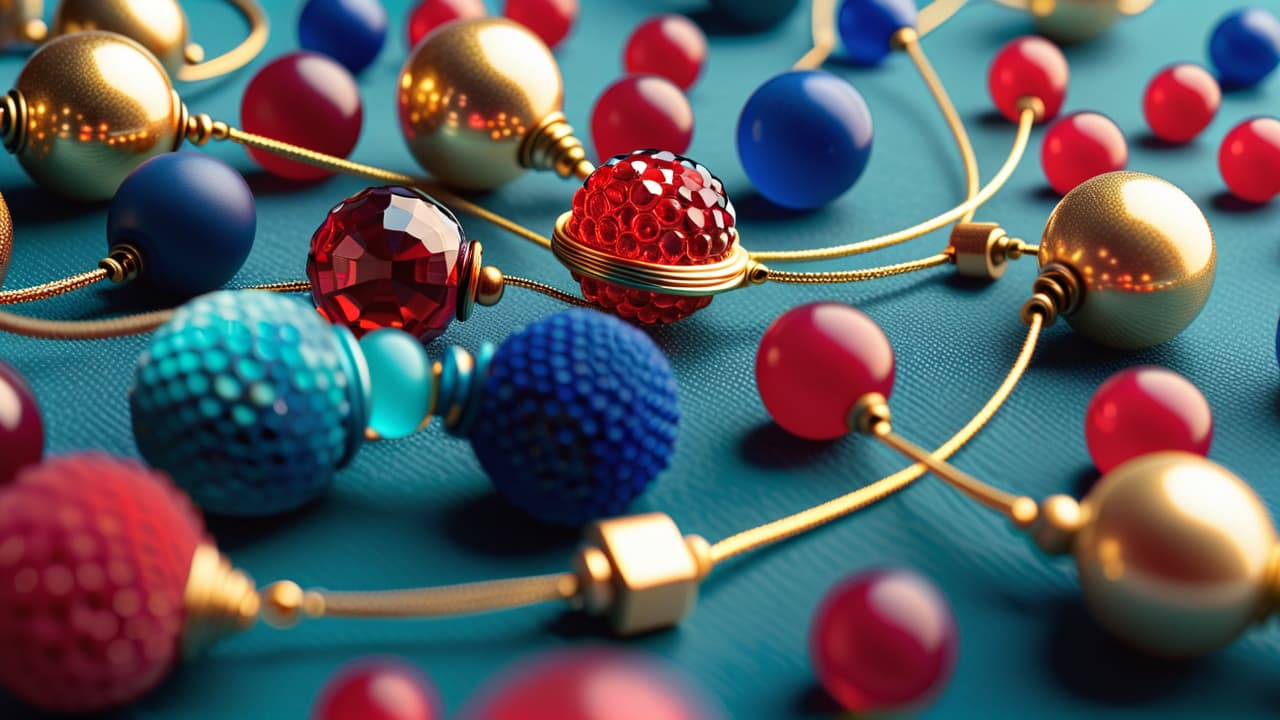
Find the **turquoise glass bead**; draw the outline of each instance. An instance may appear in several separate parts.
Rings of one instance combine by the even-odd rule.
[[[368,333],[359,342],[369,370],[371,407],[368,427],[383,439],[397,439],[405,437],[416,431],[432,409],[433,401],[432,362],[418,339],[399,329],[387,328]]]

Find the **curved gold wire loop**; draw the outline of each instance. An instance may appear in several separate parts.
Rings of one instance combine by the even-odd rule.
[[[235,71],[253,60],[265,47],[269,34],[269,20],[259,4],[254,0],[227,0],[231,5],[241,13],[250,26],[249,35],[235,48],[215,58],[199,63],[185,66],[177,74],[177,80],[191,82],[211,79]]]

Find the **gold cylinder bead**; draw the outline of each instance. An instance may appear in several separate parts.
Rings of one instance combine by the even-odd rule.
[[[1007,238],[1007,233],[996,223],[967,222],[957,224],[951,232],[950,243],[957,272],[962,276],[985,280],[995,280],[1001,278],[1007,268],[1007,261],[1001,241]]]

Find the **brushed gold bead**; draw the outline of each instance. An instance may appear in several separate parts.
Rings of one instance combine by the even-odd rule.
[[[136,41],[152,53],[171,76],[175,76],[187,63],[187,51],[189,43],[189,29],[187,17],[176,0],[61,0],[54,17],[52,35],[57,36],[89,30],[99,30],[118,33]]]
[[[1269,609],[1271,558],[1278,537],[1263,503],[1246,484],[1230,472],[1201,456],[1178,452],[1162,452],[1134,459],[1105,474],[1080,506],[1084,522],[1074,541],[1074,553],[1086,602],[1098,621],[1121,639],[1143,651],[1163,657],[1192,657],[1208,653],[1230,642]]]

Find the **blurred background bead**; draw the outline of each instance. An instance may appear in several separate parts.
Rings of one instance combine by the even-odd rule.
[[[1223,85],[1229,88],[1250,87],[1261,82],[1280,65],[1280,19],[1272,12],[1259,7],[1249,7],[1235,10],[1224,16],[1215,27],[1210,37],[1209,56]]]
[[[1228,188],[1236,196],[1251,203],[1266,203],[1280,193],[1280,119],[1269,117],[1247,119],[1231,130],[1225,137],[1219,149],[1218,162],[1220,172]]]
[[[1196,386],[1178,373],[1157,366],[1138,366],[1112,375],[1094,393],[1087,408],[1085,418],[1085,437],[1089,452],[1099,470],[1104,473],[1129,460],[1145,454],[1167,450],[1176,450],[1205,456],[1210,449],[1214,425],[1211,407]]]
[[[1064,195],[1081,183],[1095,176],[1125,169],[1128,158],[1128,148],[1123,132],[1106,116],[1093,112],[1079,112],[1064,117],[1053,124],[1044,135],[1041,153],[1042,168],[1050,185],[1057,193]]]
[[[591,114],[592,141],[601,162],[614,156],[628,154],[636,150],[652,149],[669,151],[678,154],[686,152],[692,139],[694,124],[693,110],[681,89],[664,77],[653,75],[628,75],[610,85],[597,99]]]
[[[483,17],[488,14],[482,0],[422,0],[412,9],[408,23],[409,48],[416,46],[419,41],[437,27],[453,20]]]
[[[388,328],[374,331],[364,336],[359,343],[369,369],[370,387],[370,407],[369,428],[383,439],[398,439],[413,434],[429,416],[433,404],[434,386],[432,372],[432,362],[419,340],[401,330]]]
[[[915,28],[917,12],[914,0],[843,0],[839,9],[837,22],[840,40],[843,45],[845,55],[859,65],[878,65],[893,51],[893,36],[903,28]]]
[[[554,49],[567,37],[577,20],[579,12],[579,0],[506,0],[503,12],[504,16],[529,28],[550,48]]]
[[[178,0],[148,0],[141,2],[134,0],[58,0],[50,34],[56,36],[87,30],[98,30],[117,33],[136,41],[154,55],[173,79],[186,64],[189,41],[188,20]]]
[[[10,483],[22,468],[41,462],[44,448],[44,429],[39,407],[30,385],[17,369],[5,362],[0,361],[0,487]]]
[[[401,659],[390,657],[367,657],[350,662],[338,669],[323,687],[310,715],[312,720],[441,720],[444,716],[435,687],[423,672],[413,665]]]
[[[668,13],[654,16],[637,26],[629,37],[625,46],[623,62],[625,71],[631,74],[649,74],[663,76],[682,89],[687,90],[694,84],[701,72],[707,56],[707,39],[700,27],[690,19],[682,15]]]
[[[1143,109],[1145,118],[1153,134],[1165,142],[1180,143],[1189,142],[1201,133],[1210,124],[1217,112],[1221,102],[1221,90],[1217,82],[1209,72],[1197,65],[1184,63],[1166,67],[1153,77],[1144,92]]]
[[[711,0],[712,11],[717,18],[726,20],[730,23],[751,30],[763,30],[777,25],[787,19],[795,10],[799,0]]]
[[[1025,97],[1039,98],[1043,103],[1045,112],[1036,122],[1051,120],[1058,114],[1064,101],[1069,79],[1069,68],[1066,58],[1058,47],[1043,38],[1035,36],[1024,36],[1015,39],[1003,46],[991,63],[988,75],[988,89],[996,108],[1011,122],[1017,122],[1019,114],[1018,101]]]
[[[298,36],[301,49],[323,54],[337,60],[353,74],[358,74],[372,63],[384,45],[388,26],[388,13],[380,0],[308,0],[299,17]]]
[[[1121,8],[1122,0],[1054,0],[1047,2],[1032,1],[1028,5],[1037,31],[1058,43],[1067,44],[1080,43],[1094,38],[1104,33],[1122,16]]]

